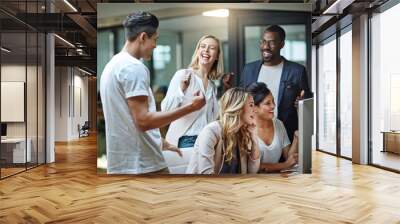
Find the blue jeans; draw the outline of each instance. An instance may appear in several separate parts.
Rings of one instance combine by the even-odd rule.
[[[193,147],[197,138],[197,135],[193,135],[195,136],[184,136],[180,137],[178,141],[178,146],[176,147],[181,148],[188,148]]]

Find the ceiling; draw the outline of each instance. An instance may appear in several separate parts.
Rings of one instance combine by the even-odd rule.
[[[365,13],[372,12],[381,5],[385,4],[389,0],[313,0],[313,14],[312,33],[313,39],[325,38],[320,36],[328,36],[332,33],[336,32],[336,29],[341,29],[349,23],[353,20],[351,19]]]
[[[176,10],[182,11],[183,8],[188,10],[195,9],[207,9],[205,10],[222,8],[231,9],[243,9],[266,10],[275,10],[298,11],[311,11],[311,4],[303,3],[293,3],[289,4],[285,3],[138,3],[134,4],[130,3],[98,3],[98,19],[108,18],[112,17],[121,16],[125,16],[134,11],[138,11],[142,10],[152,12],[157,16],[163,16],[156,14],[168,10],[169,12],[173,12]]]
[[[160,28],[167,30],[176,31],[189,31],[202,29],[211,28],[222,27],[226,29],[228,26],[228,20],[226,17],[224,18],[207,17],[200,15],[194,15],[196,16],[191,16],[181,17],[169,19],[160,20]],[[195,26],[192,24],[196,24]]]
[[[302,11],[311,11],[312,7],[312,4],[298,3],[287,4],[279,3],[204,3],[138,3],[134,4],[122,3],[99,3],[98,8],[97,23],[99,28],[114,26],[120,26],[124,18],[133,11],[147,11],[151,12],[161,20],[171,19],[181,17],[188,17],[201,15],[203,11],[222,8],[227,9],[268,10]],[[227,23],[221,19],[214,19],[201,17],[204,21],[195,25],[207,26],[207,23],[215,23],[222,25],[222,24]],[[180,25],[189,28],[193,25],[189,23],[184,23]]]
[[[26,55],[25,48],[25,35],[20,35],[26,32],[37,32],[41,33],[48,32],[56,34],[71,44],[69,44],[59,38],[55,38],[55,46],[56,66],[61,65],[78,66],[89,71],[94,74],[96,73],[96,54],[97,0],[68,0],[71,6],[62,0],[36,0],[32,1],[4,0],[0,0],[0,21],[2,33],[2,45],[13,51],[8,54],[10,59],[13,58],[17,59],[18,54]],[[27,46],[28,57],[35,54],[37,50],[35,46],[28,44]],[[30,37],[28,33],[28,42]]]

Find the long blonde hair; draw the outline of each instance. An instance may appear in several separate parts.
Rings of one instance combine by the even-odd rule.
[[[241,119],[244,112],[244,109],[246,102],[250,96],[246,91],[242,88],[235,87],[227,90],[220,100],[220,115],[219,119],[222,127],[223,141],[225,152],[225,161],[230,162],[233,157],[233,152],[235,147],[239,147],[240,153],[244,153],[248,154],[251,152],[252,144],[251,136],[248,130]]]
[[[189,66],[189,68],[198,69],[199,69],[199,59],[197,55],[198,51],[200,47],[200,43],[204,40],[208,38],[211,38],[215,40],[218,44],[218,58],[214,63],[211,68],[208,78],[212,80],[218,80],[223,74],[224,65],[223,64],[223,56],[222,47],[219,39],[214,36],[210,35],[206,35],[201,37],[197,44]]]

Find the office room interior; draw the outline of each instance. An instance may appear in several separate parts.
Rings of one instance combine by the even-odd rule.
[[[398,41],[400,37],[396,24],[400,19],[400,3],[395,0],[307,0],[288,3],[279,0],[263,1],[223,1],[166,3],[162,1],[62,0],[1,0],[0,5],[0,80],[1,84],[0,207],[0,223],[90,222],[107,223],[118,221],[144,223],[213,223],[217,221],[225,223],[289,223],[327,222],[332,223],[398,223],[400,219],[399,208],[400,138],[400,102],[396,97],[400,92],[400,70],[397,65],[396,54],[400,49]],[[150,82],[158,110],[173,75],[177,70],[188,67],[198,39],[205,34],[211,34],[220,39],[224,55],[224,72],[234,72],[233,83],[238,86],[244,64],[260,59],[259,43],[264,30],[268,25],[280,25],[286,32],[285,46],[280,53],[287,59],[303,65],[306,69],[314,104],[311,145],[311,174],[296,171],[267,173],[255,175],[234,175],[221,178],[184,175],[106,175],[107,163],[102,105],[99,95],[99,85],[101,74],[108,61],[124,47],[125,39],[122,22],[129,13],[140,10],[147,11],[159,18],[159,38],[151,60],[144,62],[150,72]],[[218,98],[223,94],[223,80],[217,80]],[[203,13],[222,9],[223,14],[208,16]],[[164,137],[168,128],[160,128],[161,133]]]
[[[272,20],[283,27],[286,33],[285,46],[282,51],[282,55],[288,60],[293,61],[309,68],[311,67],[311,34],[306,30],[311,30],[311,15],[309,5],[299,5],[291,7],[285,5],[268,14],[264,11],[269,9],[270,5],[248,4],[238,4],[210,6],[201,8],[197,3],[187,3],[178,8],[179,4],[134,5],[119,3],[113,4],[98,4],[98,44],[99,48],[97,70],[102,72],[106,64],[113,55],[121,51],[125,44],[125,38],[124,29],[121,22],[130,11],[139,10],[151,12],[157,10],[156,12],[165,14],[166,19],[162,19],[163,14],[160,15],[159,36],[153,55],[153,60],[146,65],[150,67],[151,75],[151,87],[155,95],[156,106],[160,111],[162,101],[165,97],[172,78],[177,70],[187,68],[190,62],[198,40],[203,36],[207,34],[213,35],[220,40],[222,46],[224,69],[227,73],[234,73],[232,82],[236,87],[240,81],[240,74],[245,64],[259,59],[259,39],[265,29]],[[105,140],[104,119],[102,115],[98,119],[100,126],[98,133],[98,170],[101,174],[106,172],[107,164]],[[191,157],[191,154],[182,158],[164,152],[164,156],[171,174],[183,174]],[[224,92],[222,80],[216,80],[218,99]],[[161,132],[165,138],[168,127],[162,127]],[[215,13],[215,16],[204,16],[203,12]],[[219,7],[226,8],[225,11],[213,11]],[[98,82],[99,84],[102,74],[98,74]],[[229,12],[229,16],[218,17],[224,14]],[[243,24],[232,22],[242,20]],[[286,8],[286,12],[277,11]],[[243,48],[235,47],[244,44]],[[228,29],[235,29],[229,33]],[[309,75],[311,81],[311,71]]]

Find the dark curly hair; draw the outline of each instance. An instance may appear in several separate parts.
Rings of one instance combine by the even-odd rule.
[[[254,100],[254,103],[257,107],[270,93],[271,95],[271,91],[268,88],[266,84],[262,82],[254,82],[247,87],[247,91],[251,94]]]

